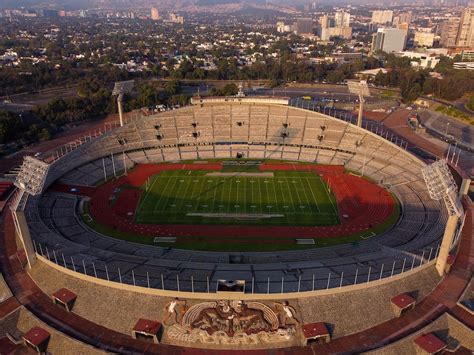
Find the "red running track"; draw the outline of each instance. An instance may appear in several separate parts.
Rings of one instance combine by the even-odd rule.
[[[142,164],[136,166],[127,176],[123,176],[107,183],[98,188],[80,188],[76,194],[91,196],[91,215],[98,222],[111,228],[126,232],[154,237],[161,236],[172,236],[183,242],[188,238],[194,238],[199,237],[200,241],[204,239],[215,242],[235,242],[235,237],[239,237],[239,241],[256,242],[271,242],[278,238],[284,239],[295,238],[324,238],[345,236],[364,231],[384,222],[394,211],[395,202],[392,196],[381,187],[367,180],[345,172],[343,166],[327,166],[304,164],[264,164],[259,168],[263,171],[289,170],[300,171],[313,171],[321,176],[329,185],[336,198],[341,222],[338,226],[282,226],[208,225],[159,225],[134,223],[134,214],[140,198],[141,191],[137,189],[123,189],[114,204],[111,199],[117,189],[124,185],[136,187],[142,186],[149,177],[165,170],[222,170],[222,164],[167,164],[156,165]],[[70,192],[71,186],[57,184],[54,188],[59,191]]]

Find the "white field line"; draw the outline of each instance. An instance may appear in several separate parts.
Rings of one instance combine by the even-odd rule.
[[[291,190],[290,186],[286,177],[283,178],[286,183],[288,187],[288,190],[291,202],[292,202],[291,205],[293,209],[293,212],[296,213],[294,201],[292,197]]]
[[[321,213],[317,199],[312,189],[311,182],[310,182],[308,177],[306,177],[306,180],[312,195],[318,211],[318,213]],[[320,183],[320,181],[317,182]]]
[[[308,204],[308,206],[310,210],[310,214],[313,214],[313,209],[311,207],[311,202],[306,192],[307,189],[305,187],[303,183],[303,178],[299,177],[298,179],[300,183],[300,184],[303,188],[303,192],[305,196],[305,198]]]

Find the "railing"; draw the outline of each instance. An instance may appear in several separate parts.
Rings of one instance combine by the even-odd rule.
[[[16,188],[12,194],[8,199],[10,202],[10,209],[13,211],[15,211],[19,209],[20,207],[20,203],[25,193],[24,189]]]
[[[80,147],[85,144],[98,138],[109,132],[114,130],[120,127],[120,121],[114,121],[112,122],[105,122],[102,127],[96,128],[86,133],[81,137],[69,142],[62,145],[50,152],[49,151],[47,156],[42,159],[47,163],[51,164],[60,159],[64,156]],[[124,118],[124,125],[128,124],[135,121],[139,118],[138,113],[136,111],[134,117],[128,117]]]
[[[253,277],[245,280],[245,294],[276,294],[309,292],[341,288],[365,284],[376,281],[387,280],[397,276],[434,263],[438,255],[440,246],[437,247],[426,248],[415,253],[407,253],[404,258],[396,258],[392,261],[376,267],[370,266],[347,269],[340,272],[330,271],[324,276],[319,273],[309,274],[299,271],[292,276],[277,278],[271,276],[257,278]],[[152,273],[148,271],[132,269],[124,272],[119,266],[113,266],[103,262],[99,263],[69,255],[33,241],[36,254],[61,267],[90,277],[132,286],[136,286],[165,291],[199,293],[217,293],[218,280],[209,277],[193,276],[184,277],[169,270],[165,273]]]

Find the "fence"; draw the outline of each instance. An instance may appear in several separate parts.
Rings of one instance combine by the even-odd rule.
[[[277,294],[335,289],[355,285],[359,285],[390,278],[422,267],[435,261],[438,255],[440,246],[437,247],[427,248],[413,254],[408,254],[403,258],[396,258],[390,261],[377,264],[374,259],[373,265],[361,267],[353,267],[356,265],[334,266],[340,271],[332,271],[324,272],[330,267],[321,267],[322,270],[312,273],[301,271],[292,275],[283,276],[286,270],[281,270],[282,277],[266,276],[253,277],[245,279],[245,287],[244,292],[248,294]],[[218,280],[209,276],[189,275],[189,270],[185,272],[188,276],[167,269],[165,273],[154,273],[150,271],[123,265],[127,270],[121,269],[120,265],[101,262],[98,263],[71,255],[66,255],[62,252],[51,249],[33,240],[35,252],[40,256],[60,266],[78,273],[112,282],[161,290],[179,292],[206,293],[217,293]]]

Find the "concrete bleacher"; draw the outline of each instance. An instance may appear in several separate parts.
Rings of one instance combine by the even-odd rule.
[[[271,253],[242,253],[243,265],[254,265],[253,271],[243,270],[241,264],[232,266],[229,253],[192,252],[139,245],[102,236],[83,225],[76,211],[78,198],[52,192],[47,193],[38,198],[30,198],[25,209],[34,242],[65,255],[68,266],[72,267],[70,258],[95,263],[98,275],[105,275],[104,265],[122,265],[123,278],[130,278],[133,269],[138,276],[146,270],[152,271],[155,278],[163,272],[170,281],[178,274],[184,277],[208,274],[209,270],[220,271],[212,274],[211,282],[224,273],[218,265],[228,265],[227,273],[247,279],[254,277],[257,289],[265,289],[268,276],[275,280],[271,285],[272,290],[279,290],[278,278],[293,276],[292,270],[297,269],[306,275],[315,274],[317,282],[322,284],[332,269],[335,277],[344,270],[347,277],[354,277],[347,270],[374,268],[379,270],[383,264],[392,262],[434,247],[439,243],[447,216],[439,202],[430,199],[420,178],[423,163],[401,149],[373,134],[347,123],[319,113],[281,106],[217,104],[208,106],[188,108],[166,112],[140,119],[74,151],[54,164],[50,169],[47,185],[58,179],[64,183],[80,185],[93,185],[107,177],[113,176],[114,166],[117,175],[137,163],[154,163],[170,161],[235,157],[239,152],[250,158],[284,159],[288,160],[342,165],[357,174],[362,174],[384,184],[395,194],[402,204],[402,217],[398,224],[383,234],[359,243],[362,247],[355,249],[349,245],[295,252]],[[401,265],[396,265],[395,273],[400,271]],[[153,280],[157,286],[161,280]]]

